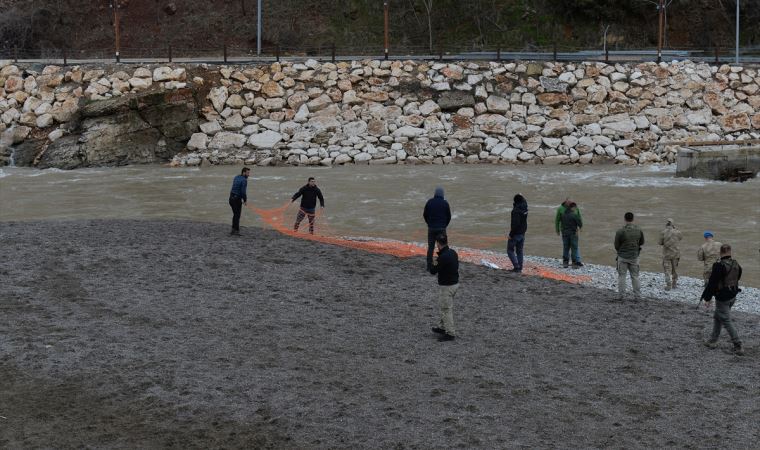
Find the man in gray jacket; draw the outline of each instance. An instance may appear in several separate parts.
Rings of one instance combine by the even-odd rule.
[[[624,296],[626,291],[626,273],[630,274],[634,297],[637,301],[641,296],[640,292],[639,273],[639,257],[641,248],[644,244],[644,235],[641,229],[633,223],[634,219],[633,213],[629,212],[624,214],[625,225],[616,232],[614,246],[617,253],[618,289],[621,300]]]

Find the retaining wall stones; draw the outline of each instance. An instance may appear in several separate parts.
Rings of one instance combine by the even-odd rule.
[[[37,70],[0,61],[0,156],[7,164],[21,147],[25,164],[46,166],[75,167],[142,162],[169,161],[175,166],[231,163],[311,165],[482,162],[553,164],[623,163],[628,164],[675,162],[676,146],[660,144],[685,139],[709,140],[760,138],[760,70],[726,65],[718,67],[686,61],[667,64],[608,65],[601,63],[442,62],[370,60],[330,63],[308,60],[303,63],[282,62],[264,66],[215,66],[197,65],[145,67],[109,66],[98,68],[45,66]],[[88,114],[88,127],[83,127],[81,112],[123,97],[139,99],[131,102],[130,122],[143,131],[139,155],[131,160],[131,152],[116,148],[130,139],[112,139],[108,145],[82,147],[98,124],[97,114]],[[146,133],[140,122],[140,99],[148,94],[172,102],[179,95],[195,117],[183,116],[167,128],[182,131],[167,135],[166,130],[144,119],[158,131]],[[52,145],[61,138],[68,138],[69,146]],[[114,123],[113,110],[103,108],[111,117],[102,124]],[[129,127],[115,134],[129,133]]]

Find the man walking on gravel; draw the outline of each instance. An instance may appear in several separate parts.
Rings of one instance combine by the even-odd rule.
[[[720,249],[722,244],[718,241],[714,241],[714,237],[713,233],[709,231],[705,231],[703,234],[705,241],[697,252],[697,259],[703,262],[703,274],[704,286],[706,286],[711,275],[713,264],[720,260]]]
[[[641,248],[644,244],[644,235],[641,229],[633,223],[634,219],[633,213],[628,212],[624,214],[625,225],[616,232],[614,246],[617,253],[618,290],[621,300],[624,296],[626,291],[626,274],[630,274],[634,297],[637,301],[641,298],[639,278],[639,257]]]
[[[292,202],[301,197],[300,207],[296,219],[293,230],[297,232],[304,217],[308,217],[309,225],[309,233],[314,235],[314,230],[317,198],[319,200],[321,208],[324,208],[324,199],[320,189],[316,185],[316,181],[314,177],[309,177],[306,185],[302,186],[292,197]]]
[[[677,285],[678,274],[677,269],[680,258],[679,243],[682,238],[682,233],[676,228],[673,219],[667,219],[665,228],[660,235],[659,243],[663,248],[663,268],[665,276],[665,290],[675,289]]]
[[[449,204],[444,198],[444,189],[441,187],[435,187],[434,196],[426,202],[423,213],[423,217],[428,227],[428,248],[426,260],[427,271],[432,273],[432,262],[436,236],[446,233],[446,229],[451,221],[451,213]]]
[[[230,235],[239,236],[240,234],[239,225],[243,204],[247,203],[247,180],[251,169],[244,167],[241,172],[241,174],[234,177],[229,199],[229,203],[233,212],[232,227]]]
[[[743,355],[742,345],[737,332],[730,317],[730,311],[736,300],[736,295],[742,290],[737,286],[742,274],[742,269],[738,262],[732,258],[730,245],[724,243],[720,248],[720,261],[714,263],[711,272],[707,285],[702,294],[701,298],[709,304],[715,295],[716,305],[714,315],[712,336],[704,344],[710,348],[716,348],[721,329],[725,327],[729,334],[734,347],[733,352],[737,355]]]
[[[516,194],[513,199],[513,208],[511,212],[510,230],[508,234],[507,249],[508,256],[513,266],[512,272],[521,273],[523,268],[523,258],[524,260],[523,250],[525,238],[525,234],[527,230],[528,206],[526,199],[520,194]]]
[[[440,334],[439,341],[450,341],[455,339],[456,335],[453,317],[453,301],[458,289],[459,274],[458,269],[458,256],[456,252],[448,247],[448,241],[445,233],[440,233],[435,238],[438,255],[432,262],[431,274],[438,274],[440,319],[438,327],[432,327],[433,332]]]

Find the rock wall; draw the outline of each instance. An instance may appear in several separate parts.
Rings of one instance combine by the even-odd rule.
[[[371,60],[331,63],[309,60],[303,63],[276,63],[266,66],[215,66],[197,65],[128,69],[124,65],[92,68],[46,66],[39,72],[0,61],[0,159],[22,165],[71,168],[87,166],[164,161],[177,165],[244,163],[264,165],[283,164],[302,165],[487,162],[561,164],[674,162],[676,147],[662,143],[687,139],[737,139],[760,138],[760,70],[726,65],[719,67],[689,62],[629,65],[538,63],[383,61]]]

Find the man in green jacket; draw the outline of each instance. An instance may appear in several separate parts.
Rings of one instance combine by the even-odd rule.
[[[644,235],[641,229],[633,223],[634,219],[633,213],[628,212],[624,214],[625,225],[616,232],[614,246],[617,253],[618,289],[621,300],[624,296],[626,291],[626,273],[630,273],[634,296],[636,300],[640,299],[639,266],[639,256],[641,248],[644,244]]]
[[[562,237],[563,247],[564,251],[564,244],[565,240],[561,233],[562,231],[562,218],[566,210],[573,201],[568,196],[561,204],[557,209],[555,215],[555,230],[558,236]],[[582,220],[580,208],[576,204],[575,209],[575,213],[579,222],[582,223]],[[577,242],[576,242],[576,252],[578,260],[580,261],[581,257]]]

